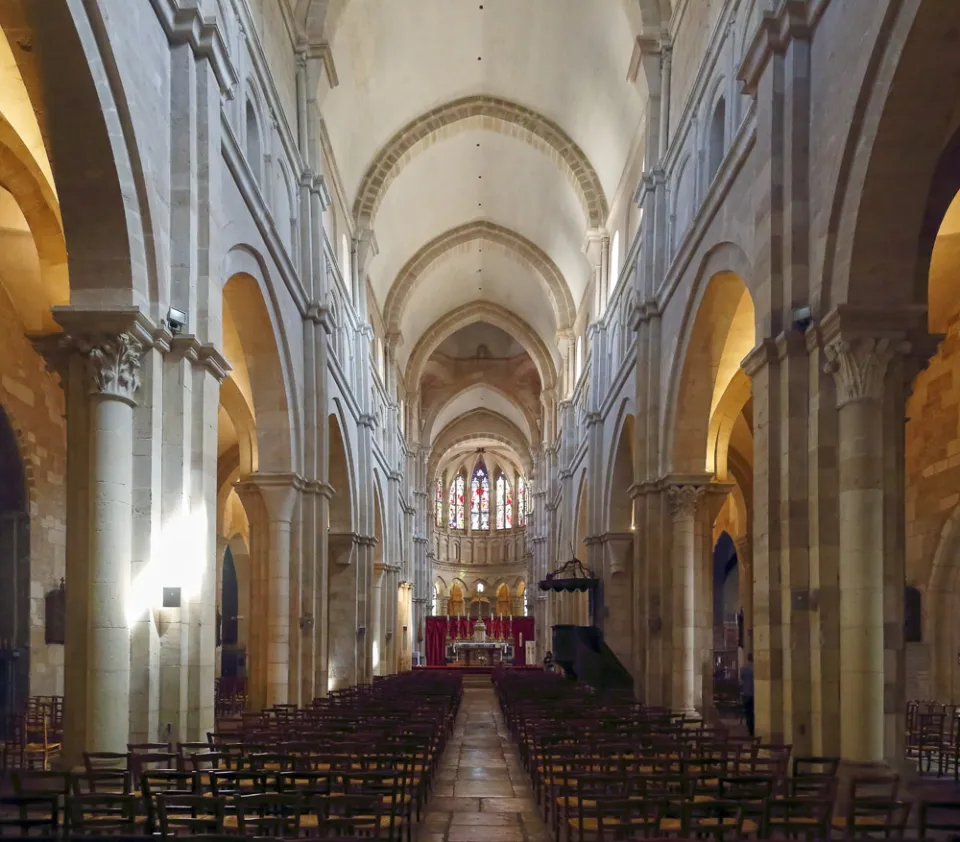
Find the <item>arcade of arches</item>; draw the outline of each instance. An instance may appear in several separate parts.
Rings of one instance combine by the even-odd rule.
[[[804,753],[892,763],[902,760],[908,699],[960,702],[960,5],[949,0],[524,0],[408,0],[156,0],[129,3],[3,0],[0,12],[0,664],[6,709],[36,695],[63,695],[65,758],[154,739],[200,740],[215,720],[215,686],[245,688],[249,708],[297,703],[418,664],[429,615],[533,617],[536,658],[544,657],[552,624],[590,622],[587,602],[541,591],[536,584],[573,554],[604,581],[596,622],[645,703],[708,714],[726,675],[753,654],[758,732]],[[62,581],[63,643],[52,631]]]

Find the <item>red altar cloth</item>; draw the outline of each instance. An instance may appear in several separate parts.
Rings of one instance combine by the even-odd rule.
[[[451,638],[456,637],[458,630],[460,639],[468,639],[473,637],[473,627],[477,621],[461,617],[434,616],[426,618],[425,639],[425,651],[427,666],[441,666],[445,664],[445,645],[449,622]],[[492,640],[503,631],[507,631],[514,644],[514,665],[520,666],[525,665],[525,647],[520,644],[520,636],[526,642],[534,639],[534,618],[518,616],[505,618],[492,618],[484,620],[487,630],[487,639]]]

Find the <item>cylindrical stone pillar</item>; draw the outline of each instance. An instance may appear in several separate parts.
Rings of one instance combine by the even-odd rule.
[[[706,491],[703,485],[673,485],[668,488],[668,497],[673,523],[673,536],[671,558],[673,581],[673,649],[674,653],[672,707],[685,712],[694,712],[696,708],[696,691],[699,674],[697,663],[696,590],[696,522],[698,503]]]
[[[129,607],[132,516],[134,396],[140,385],[140,343],[127,333],[82,344],[92,382],[90,405],[90,487],[89,578],[87,584],[90,608],[89,617],[86,751],[126,752],[129,735],[130,655]]]
[[[825,346],[829,372],[835,376],[839,419],[839,492],[840,674],[841,754],[843,759],[864,764],[884,761],[884,606],[883,437],[882,398],[885,373],[895,350],[891,339],[863,337],[849,339],[839,335]]]

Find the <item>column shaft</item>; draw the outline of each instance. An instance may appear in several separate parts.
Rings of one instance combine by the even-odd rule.
[[[93,396],[91,411],[91,486],[90,579],[89,583],[90,621],[86,748],[91,751],[125,752],[129,736],[129,707],[130,677],[129,632],[126,614],[129,607],[132,497],[133,408],[130,402],[112,395],[101,393]]]

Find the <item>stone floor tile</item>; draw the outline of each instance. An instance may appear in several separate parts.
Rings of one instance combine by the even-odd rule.
[[[455,825],[450,828],[447,837],[448,842],[524,842],[523,830],[519,827],[508,827],[481,825]]]
[[[471,780],[457,781],[454,786],[454,794],[459,797],[514,797],[514,789],[509,781]]]
[[[533,799],[512,797],[481,798],[481,811],[486,812],[515,813],[519,813],[529,809],[533,806]]]
[[[514,814],[490,813],[453,813],[452,824],[470,824],[494,826],[509,827],[517,827],[521,826],[520,817]]]
[[[504,781],[511,780],[511,777],[506,769],[490,767],[470,767],[462,766],[457,770],[456,779],[459,781],[471,780],[482,781]]]
[[[455,730],[441,761],[416,842],[549,842],[550,835],[539,814],[529,779],[520,763],[516,749],[503,723],[491,686],[468,682]]]

